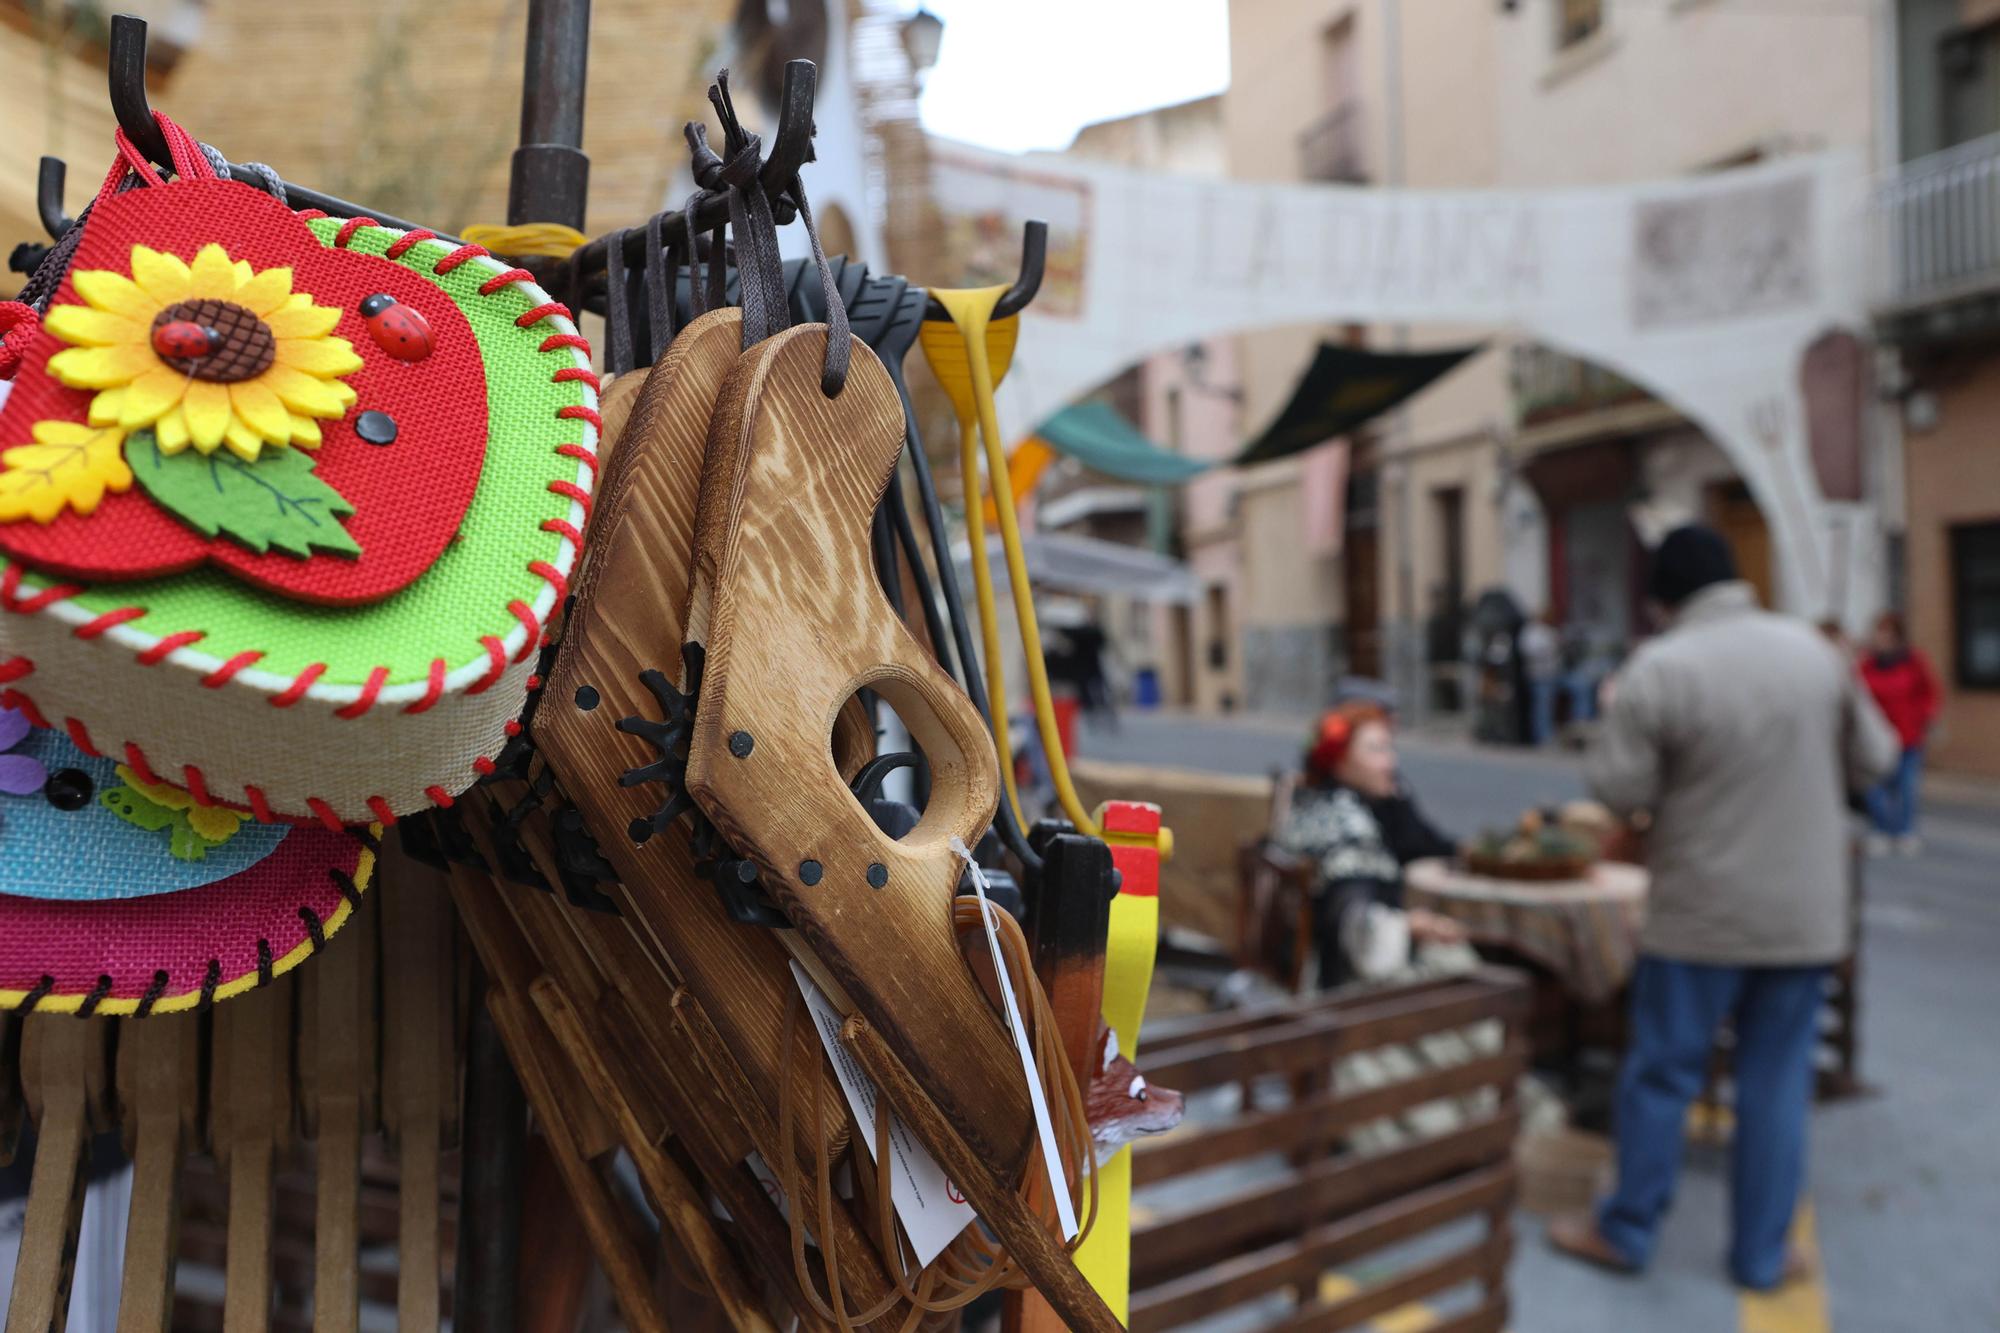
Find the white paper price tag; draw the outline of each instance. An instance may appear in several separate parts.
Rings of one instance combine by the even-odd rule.
[[[889,1122],[891,1200],[921,1267],[927,1265],[976,1218],[976,1214],[933,1157],[892,1110]],[[791,969],[861,1134],[858,1138],[874,1159],[877,1088],[840,1039],[842,1017],[797,961],[792,961]]]

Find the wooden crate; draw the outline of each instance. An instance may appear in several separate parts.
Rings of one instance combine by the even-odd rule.
[[[1174,1195],[1196,1194],[1134,1222],[1132,1333],[1179,1327],[1254,1302],[1291,1298],[1263,1329],[1347,1330],[1409,1303],[1445,1297],[1452,1311],[1435,1327],[1461,1333],[1501,1330],[1508,1314],[1505,1281],[1516,1180],[1511,1153],[1519,1122],[1514,1086],[1525,1067],[1526,984],[1513,973],[1484,969],[1471,975],[1275,1003],[1148,1029],[1144,1063],[1148,1079],[1199,1099],[1206,1090],[1242,1085],[1241,1108],[1221,1119],[1194,1112],[1182,1130],[1135,1149],[1133,1179],[1139,1189],[1175,1181]],[[1351,1059],[1477,1028],[1490,1038],[1458,1062],[1412,1060],[1413,1071],[1357,1088],[1335,1072]],[[1471,1242],[1412,1259],[1394,1249],[1470,1219],[1482,1224]],[[1407,1113],[1443,1098],[1460,1098],[1465,1112],[1447,1127],[1419,1128]],[[1322,1291],[1321,1277],[1365,1261],[1375,1276]],[[1369,1137],[1386,1117],[1403,1124],[1402,1141],[1385,1147]],[[1216,1187],[1204,1190],[1191,1178],[1211,1171]]]

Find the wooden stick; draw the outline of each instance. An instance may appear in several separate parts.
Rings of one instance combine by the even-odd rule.
[[[6,1323],[6,1333],[43,1333],[65,1326],[84,1199],[89,1134],[85,1069],[94,1039],[101,1041],[102,1029],[64,1014],[27,1017],[22,1046],[22,1078],[27,1104],[39,1130],[28,1203]]]
[[[229,1223],[226,1243],[224,1333],[258,1333],[269,1325],[272,1295],[271,1269],[274,1155],[287,1137],[291,1112],[291,1013],[294,988],[287,977],[223,1004],[215,1011],[215,1050],[211,1083],[211,1128],[216,1156],[227,1167]]]
[[[166,1333],[172,1321],[180,1202],[180,1171],[183,1148],[192,1140],[195,1127],[188,1097],[197,1081],[199,1019],[193,1014],[175,1014],[125,1022],[121,1027],[119,1046],[120,1082],[133,1124],[134,1177],[128,1216],[118,1315],[118,1333]]]
[[[488,992],[487,1003],[531,1102],[537,1107],[539,1124],[600,1262],[617,1293],[621,1310],[628,1324],[640,1333],[665,1332],[667,1326],[636,1240],[618,1224],[616,1204],[581,1152],[565,1116],[548,1110],[562,1105],[555,1092],[557,1054],[554,1040],[529,1006],[498,986]]]

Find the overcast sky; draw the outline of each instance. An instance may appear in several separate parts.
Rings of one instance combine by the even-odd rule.
[[[1226,0],[925,0],[929,8],[946,22],[938,63],[929,73],[922,101],[923,124],[934,133],[1000,150],[1061,149],[1084,124],[1219,92],[1229,82]]]

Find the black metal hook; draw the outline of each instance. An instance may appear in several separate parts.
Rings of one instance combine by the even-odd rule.
[[[171,167],[171,153],[150,107],[145,84],[147,27],[144,20],[120,13],[111,17],[108,61],[110,101],[117,121],[136,149],[157,165]],[[369,217],[388,227],[406,231],[420,229],[418,224],[378,210],[286,182],[285,201],[293,209],[316,209],[333,217]],[[228,175],[240,179],[243,169],[231,164]],[[438,232],[438,239],[457,243],[458,239]],[[45,210],[42,216],[46,226],[48,215]]]
[[[990,318],[1003,319],[1016,314],[1027,307],[1038,293],[1044,274],[1047,245],[1047,222],[1031,219],[1024,223],[1021,264],[1014,282],[995,305]],[[931,320],[950,320],[950,315],[934,296],[927,303],[925,318]]]
[[[40,219],[51,240],[60,240],[75,221],[64,211],[63,198],[66,179],[66,164],[62,159],[46,155],[40,158],[37,185],[37,208]]]
[[[147,23],[129,14],[114,14],[110,20],[108,71],[110,102],[119,125],[136,149],[150,161],[162,166],[171,166],[171,153],[150,107],[145,81],[146,75]]]
[[[774,219],[782,225],[796,216],[796,204],[789,192],[802,166],[815,160],[813,110],[817,84],[817,67],[811,60],[793,59],[785,67],[776,130],[757,178],[772,206]],[[662,213],[663,231],[670,235],[684,232],[689,222],[694,232],[710,232],[728,220],[727,198],[716,194],[701,201],[685,223],[679,209]],[[591,240],[565,262],[594,300],[606,270],[605,248],[617,238],[614,233]],[[649,267],[663,261],[663,255],[649,252],[646,226],[624,230],[621,250],[627,266]]]

